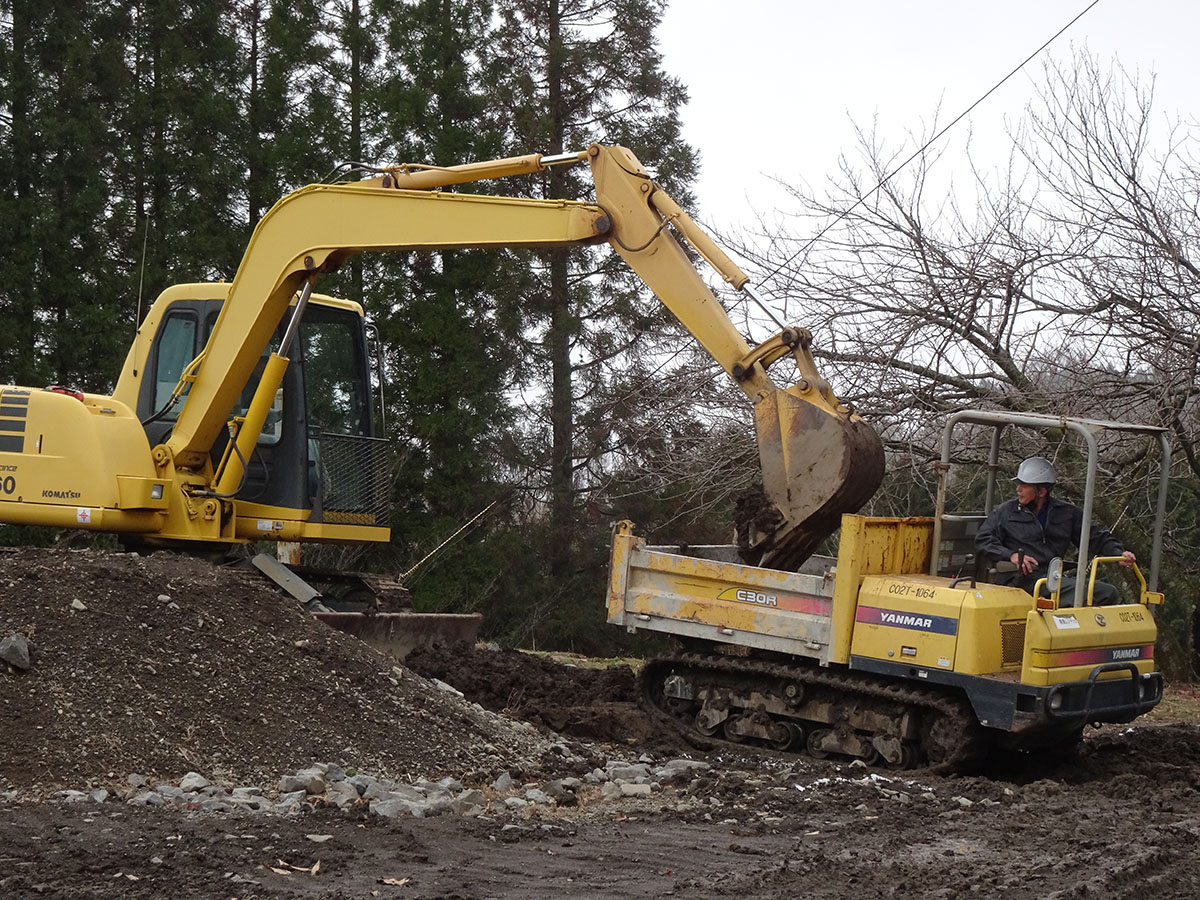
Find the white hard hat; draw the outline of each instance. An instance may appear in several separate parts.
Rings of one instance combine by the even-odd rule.
[[[1026,484],[1039,485],[1052,485],[1057,483],[1055,470],[1050,461],[1043,457],[1032,457],[1024,460],[1019,466],[1016,475],[1012,480]]]

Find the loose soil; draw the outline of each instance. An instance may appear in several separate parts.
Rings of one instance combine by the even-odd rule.
[[[36,647],[29,672],[0,671],[0,794],[0,897],[398,898],[744,898],[985,897],[1194,898],[1200,892],[1200,729],[1180,719],[1185,701],[1127,728],[1094,732],[1070,758],[1013,757],[971,777],[873,771],[857,765],[764,753],[701,753],[656,729],[637,707],[629,668],[597,669],[524,653],[483,649],[420,653],[401,666],[347,636],[326,629],[255,575],[172,555],[0,550],[0,636],[23,632]],[[585,794],[577,806],[464,818],[382,820],[363,810],[321,809],[295,817],[135,807],[120,802],[64,804],[48,799],[57,788],[121,790],[129,774],[174,781],[190,770],[233,785],[272,784],[281,775],[323,761],[395,779],[452,777],[484,787],[504,770],[529,783],[575,774],[611,758],[635,759],[642,754],[661,760],[684,754],[703,758],[713,767],[691,783],[616,802]],[[465,697],[446,691],[430,678],[453,684]]]

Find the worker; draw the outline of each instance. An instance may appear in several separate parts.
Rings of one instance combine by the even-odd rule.
[[[1051,492],[1057,481],[1053,465],[1044,457],[1030,457],[1021,463],[1016,474],[1016,497],[995,508],[979,528],[975,541],[977,549],[999,560],[1008,560],[1017,568],[1014,572],[1002,574],[1003,581],[1032,593],[1038,579],[1046,577],[1049,562],[1055,557],[1064,558],[1071,546],[1079,547],[1084,515],[1079,507],[1054,497]],[[1089,552],[1094,556],[1120,556],[1122,567],[1136,562],[1136,556],[1093,520],[1089,534]],[[1094,586],[1093,604],[1108,605],[1118,602],[1118,591],[1114,585],[1097,580]],[[1072,606],[1074,602],[1075,575],[1062,578],[1060,606]]]

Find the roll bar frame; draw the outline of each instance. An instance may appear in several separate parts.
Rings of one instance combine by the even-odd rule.
[[[1155,426],[1043,414],[977,410],[961,410],[949,415],[943,430],[941,456],[937,468],[937,494],[930,568],[930,574],[936,574],[937,549],[940,545],[947,497],[951,450],[951,436],[955,427],[961,424],[989,425],[993,427],[988,462],[988,475],[984,515],[990,514],[995,504],[1000,441],[1004,428],[1010,425],[1038,430],[1063,429],[1072,431],[1082,436],[1088,448],[1088,457],[1082,509],[1083,521],[1079,544],[1079,560],[1082,567],[1089,558],[1089,545],[1098,463],[1097,435],[1106,431],[1115,431],[1158,438],[1162,453],[1157,504],[1154,524],[1148,585],[1151,591],[1157,591],[1169,480],[1171,454],[1167,429]],[[1075,587],[1075,606],[1082,606],[1087,579],[1077,577]]]

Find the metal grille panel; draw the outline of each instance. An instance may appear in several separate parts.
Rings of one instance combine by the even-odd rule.
[[[387,439],[322,433],[315,441],[317,465],[320,477],[319,505],[314,518],[324,523],[388,527],[390,508],[390,443]]]
[[[1026,628],[1026,620],[1010,620],[1001,623],[1001,634],[1002,666],[1017,666],[1022,663]]]

